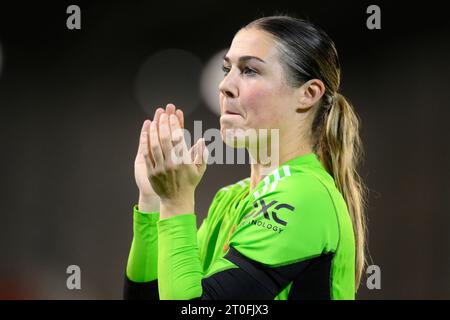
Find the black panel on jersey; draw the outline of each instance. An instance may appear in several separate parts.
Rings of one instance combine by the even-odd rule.
[[[333,254],[324,254],[318,257],[280,267],[269,267],[246,257],[231,246],[225,258],[235,264],[239,268],[233,268],[218,272],[202,280],[203,295],[193,300],[221,300],[225,299],[246,300],[254,299],[273,300],[288,284],[292,282],[288,297],[289,300],[306,299],[331,299],[331,265]],[[157,280],[144,283],[138,283],[131,281],[126,277],[124,291],[124,299],[144,299],[155,300],[159,299]]]
[[[125,278],[123,292],[123,298],[126,300],[159,300],[158,281],[156,280],[141,283],[132,281],[125,275]]]

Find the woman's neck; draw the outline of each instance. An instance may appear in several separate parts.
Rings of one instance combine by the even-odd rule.
[[[314,152],[310,146],[306,146],[289,149],[280,147],[279,159],[276,163],[279,165],[272,166],[259,163],[258,162],[251,164],[250,186],[250,190],[252,190],[270,173],[279,166],[284,163],[294,158]]]

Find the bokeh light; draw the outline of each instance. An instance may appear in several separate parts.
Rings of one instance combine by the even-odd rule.
[[[143,63],[138,72],[135,85],[136,94],[139,104],[148,115],[152,115],[157,107],[164,107],[169,103],[175,104],[177,108],[181,108],[186,115],[194,111],[200,102],[199,84],[202,67],[202,63],[199,58],[190,52],[178,49],[166,49],[155,53],[151,56]]]

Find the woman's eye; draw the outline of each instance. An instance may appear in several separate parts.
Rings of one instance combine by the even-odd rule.
[[[224,66],[222,66],[222,71],[223,71],[225,75],[229,73],[230,69]]]
[[[257,74],[257,71],[252,69],[248,67],[244,67],[243,71],[242,69],[242,74],[246,75],[250,75],[251,76]],[[230,72],[230,68],[223,66],[222,65],[222,70],[224,73],[224,75],[226,75]]]
[[[253,75],[257,73],[256,71],[248,67],[245,67],[243,71],[243,74]]]

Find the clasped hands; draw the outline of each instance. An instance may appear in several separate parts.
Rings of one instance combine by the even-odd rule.
[[[200,139],[188,150],[183,132],[184,126],[184,118],[182,110],[177,110],[174,104],[168,104],[165,110],[161,108],[157,109],[153,120],[145,120],[141,132],[139,148],[135,163],[135,170],[136,178],[141,195],[144,191],[148,194],[155,193],[160,199],[160,220],[179,214],[194,214],[194,200],[195,190],[206,169],[208,154],[204,139]],[[146,175],[150,185],[145,182],[143,175],[138,173],[146,170]]]

